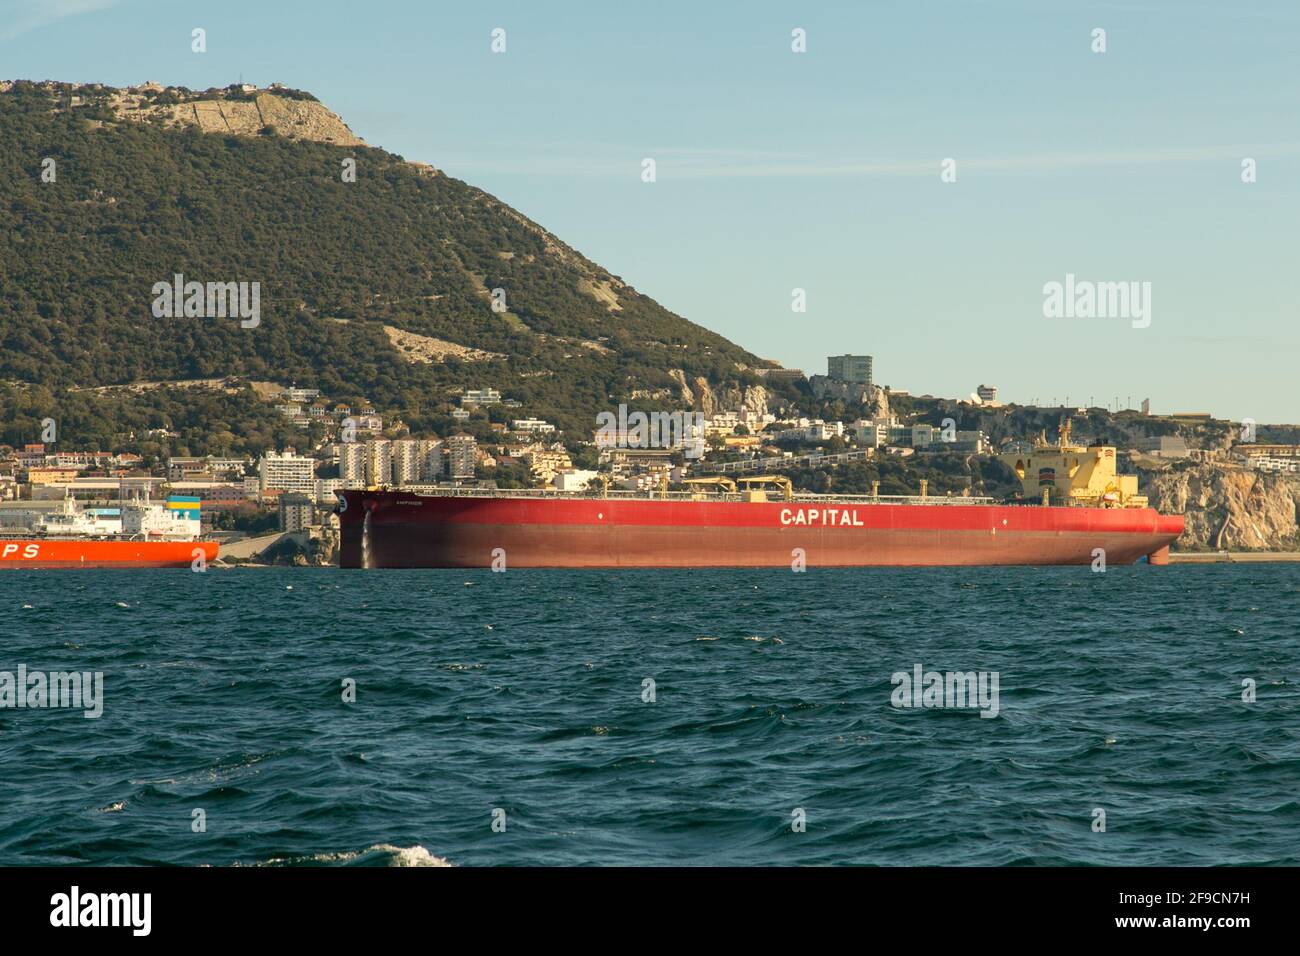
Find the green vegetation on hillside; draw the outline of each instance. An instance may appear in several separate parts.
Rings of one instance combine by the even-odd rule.
[[[758,359],[726,340],[661,308],[488,194],[447,176],[429,174],[380,149],[343,147],[271,136],[220,135],[118,119],[106,100],[113,90],[76,89],[84,104],[70,108],[72,87],[19,83],[0,98],[0,379],[46,386],[53,408],[32,411],[61,419],[65,437],[84,406],[60,390],[66,387],[232,376],[319,388],[328,396],[364,395],[383,411],[398,414],[418,432],[445,423],[450,399],[464,387],[492,386],[576,434],[590,433],[597,412],[626,399],[632,389],[670,387],[670,368],[717,383],[760,381],[735,365],[756,365]],[[243,329],[236,318],[154,318],[152,287],[178,274],[202,282],[257,281],[261,286],[261,323]],[[100,433],[121,413],[145,418],[168,402],[189,406],[180,417],[221,413],[237,437],[270,428],[250,394],[239,409],[209,408],[209,398],[193,393],[122,398],[125,407],[101,413],[87,426]],[[384,325],[506,355],[504,361],[409,363],[389,342]],[[585,289],[612,283],[621,309],[614,311]],[[509,315],[492,311],[489,289],[504,288]],[[343,160],[356,158],[356,182],[342,181]],[[55,182],[41,181],[46,158],[54,160]],[[580,344],[599,340],[609,354]]]
[[[231,394],[211,390],[163,388],[137,395],[118,391],[103,393],[56,391],[44,386],[18,387],[0,383],[0,445],[18,446],[41,441],[44,418],[54,418],[60,450],[133,451],[152,461],[175,455],[251,456],[291,446],[304,449],[325,436],[319,423],[309,430],[300,430],[247,389]]]

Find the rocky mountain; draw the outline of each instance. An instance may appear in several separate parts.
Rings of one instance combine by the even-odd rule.
[[[704,410],[718,393],[762,404],[796,386],[766,383],[763,359],[663,307],[499,199],[430,167],[366,145],[331,111],[303,91],[241,87],[198,91],[148,84],[134,88],[13,81],[0,86],[0,380],[49,390],[50,415],[82,422],[88,443],[110,425],[83,401],[70,405],[66,389],[216,379],[317,387],[334,400],[368,402],[418,428],[446,431],[455,396],[466,387],[496,387],[529,414],[549,418],[578,434],[592,430],[597,412],[641,395],[640,408],[680,409],[683,399]],[[213,311],[212,287],[232,283],[258,286],[257,321]],[[170,316],[157,296],[178,277],[202,284],[208,301],[183,289]],[[113,414],[149,420],[157,409],[147,396]],[[228,402],[219,413],[237,436],[244,421]],[[170,398],[186,408],[190,395]]]
[[[1166,472],[1142,483],[1151,505],[1162,512],[1185,514],[1186,530],[1175,545],[1181,550],[1300,550],[1300,526],[1297,521],[1300,504],[1300,482],[1282,477],[1265,475],[1248,468],[1219,464],[1204,464],[1193,467]]]

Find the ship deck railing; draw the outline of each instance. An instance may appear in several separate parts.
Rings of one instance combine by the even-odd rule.
[[[417,488],[392,487],[379,490],[397,494],[405,493],[427,497],[451,497],[598,500],[656,500],[720,502],[749,502],[750,498],[747,492],[642,491],[629,489],[611,489],[607,492],[593,491],[558,491],[545,489]],[[887,504],[937,506],[952,505],[991,505],[997,503],[993,497],[914,495],[842,495],[807,493],[797,493],[790,499],[769,491],[766,498],[766,503],[783,503],[797,505],[822,503],[841,504]]]

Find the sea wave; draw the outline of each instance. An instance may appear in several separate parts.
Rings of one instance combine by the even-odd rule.
[[[411,867],[451,867],[450,862],[429,852],[425,847],[418,845],[403,847],[386,844],[377,844],[360,850],[318,853],[291,857],[279,857],[259,862],[254,865],[266,867],[316,865]]]
[[[824,569],[808,576],[773,571],[389,571],[361,574],[326,568],[273,568],[226,573],[82,571],[0,574],[0,607],[10,615],[0,670],[103,671],[103,718],[87,720],[78,709],[0,708],[6,790],[0,806],[0,864],[324,866],[689,864],[1092,865],[1300,864],[1300,805],[1293,788],[1300,759],[1299,594],[1292,566],[1187,565],[1158,568]],[[895,706],[895,675],[923,671],[998,673],[999,711]],[[1107,832],[1093,831],[1094,810],[1105,810]]]

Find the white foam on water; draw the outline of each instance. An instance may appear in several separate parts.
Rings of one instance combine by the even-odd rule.
[[[454,865],[444,858],[431,854],[424,846],[399,847],[389,844],[377,844],[361,850],[314,854],[302,857],[277,857],[255,864],[257,866],[275,866],[289,864],[338,864],[347,865],[369,856],[386,857],[388,867],[450,867]]]
[[[395,856],[389,865],[403,867],[450,867],[452,864],[444,858],[436,856],[420,845],[404,848],[394,847],[390,845],[379,845],[370,849],[374,851],[381,851],[391,853]]]

